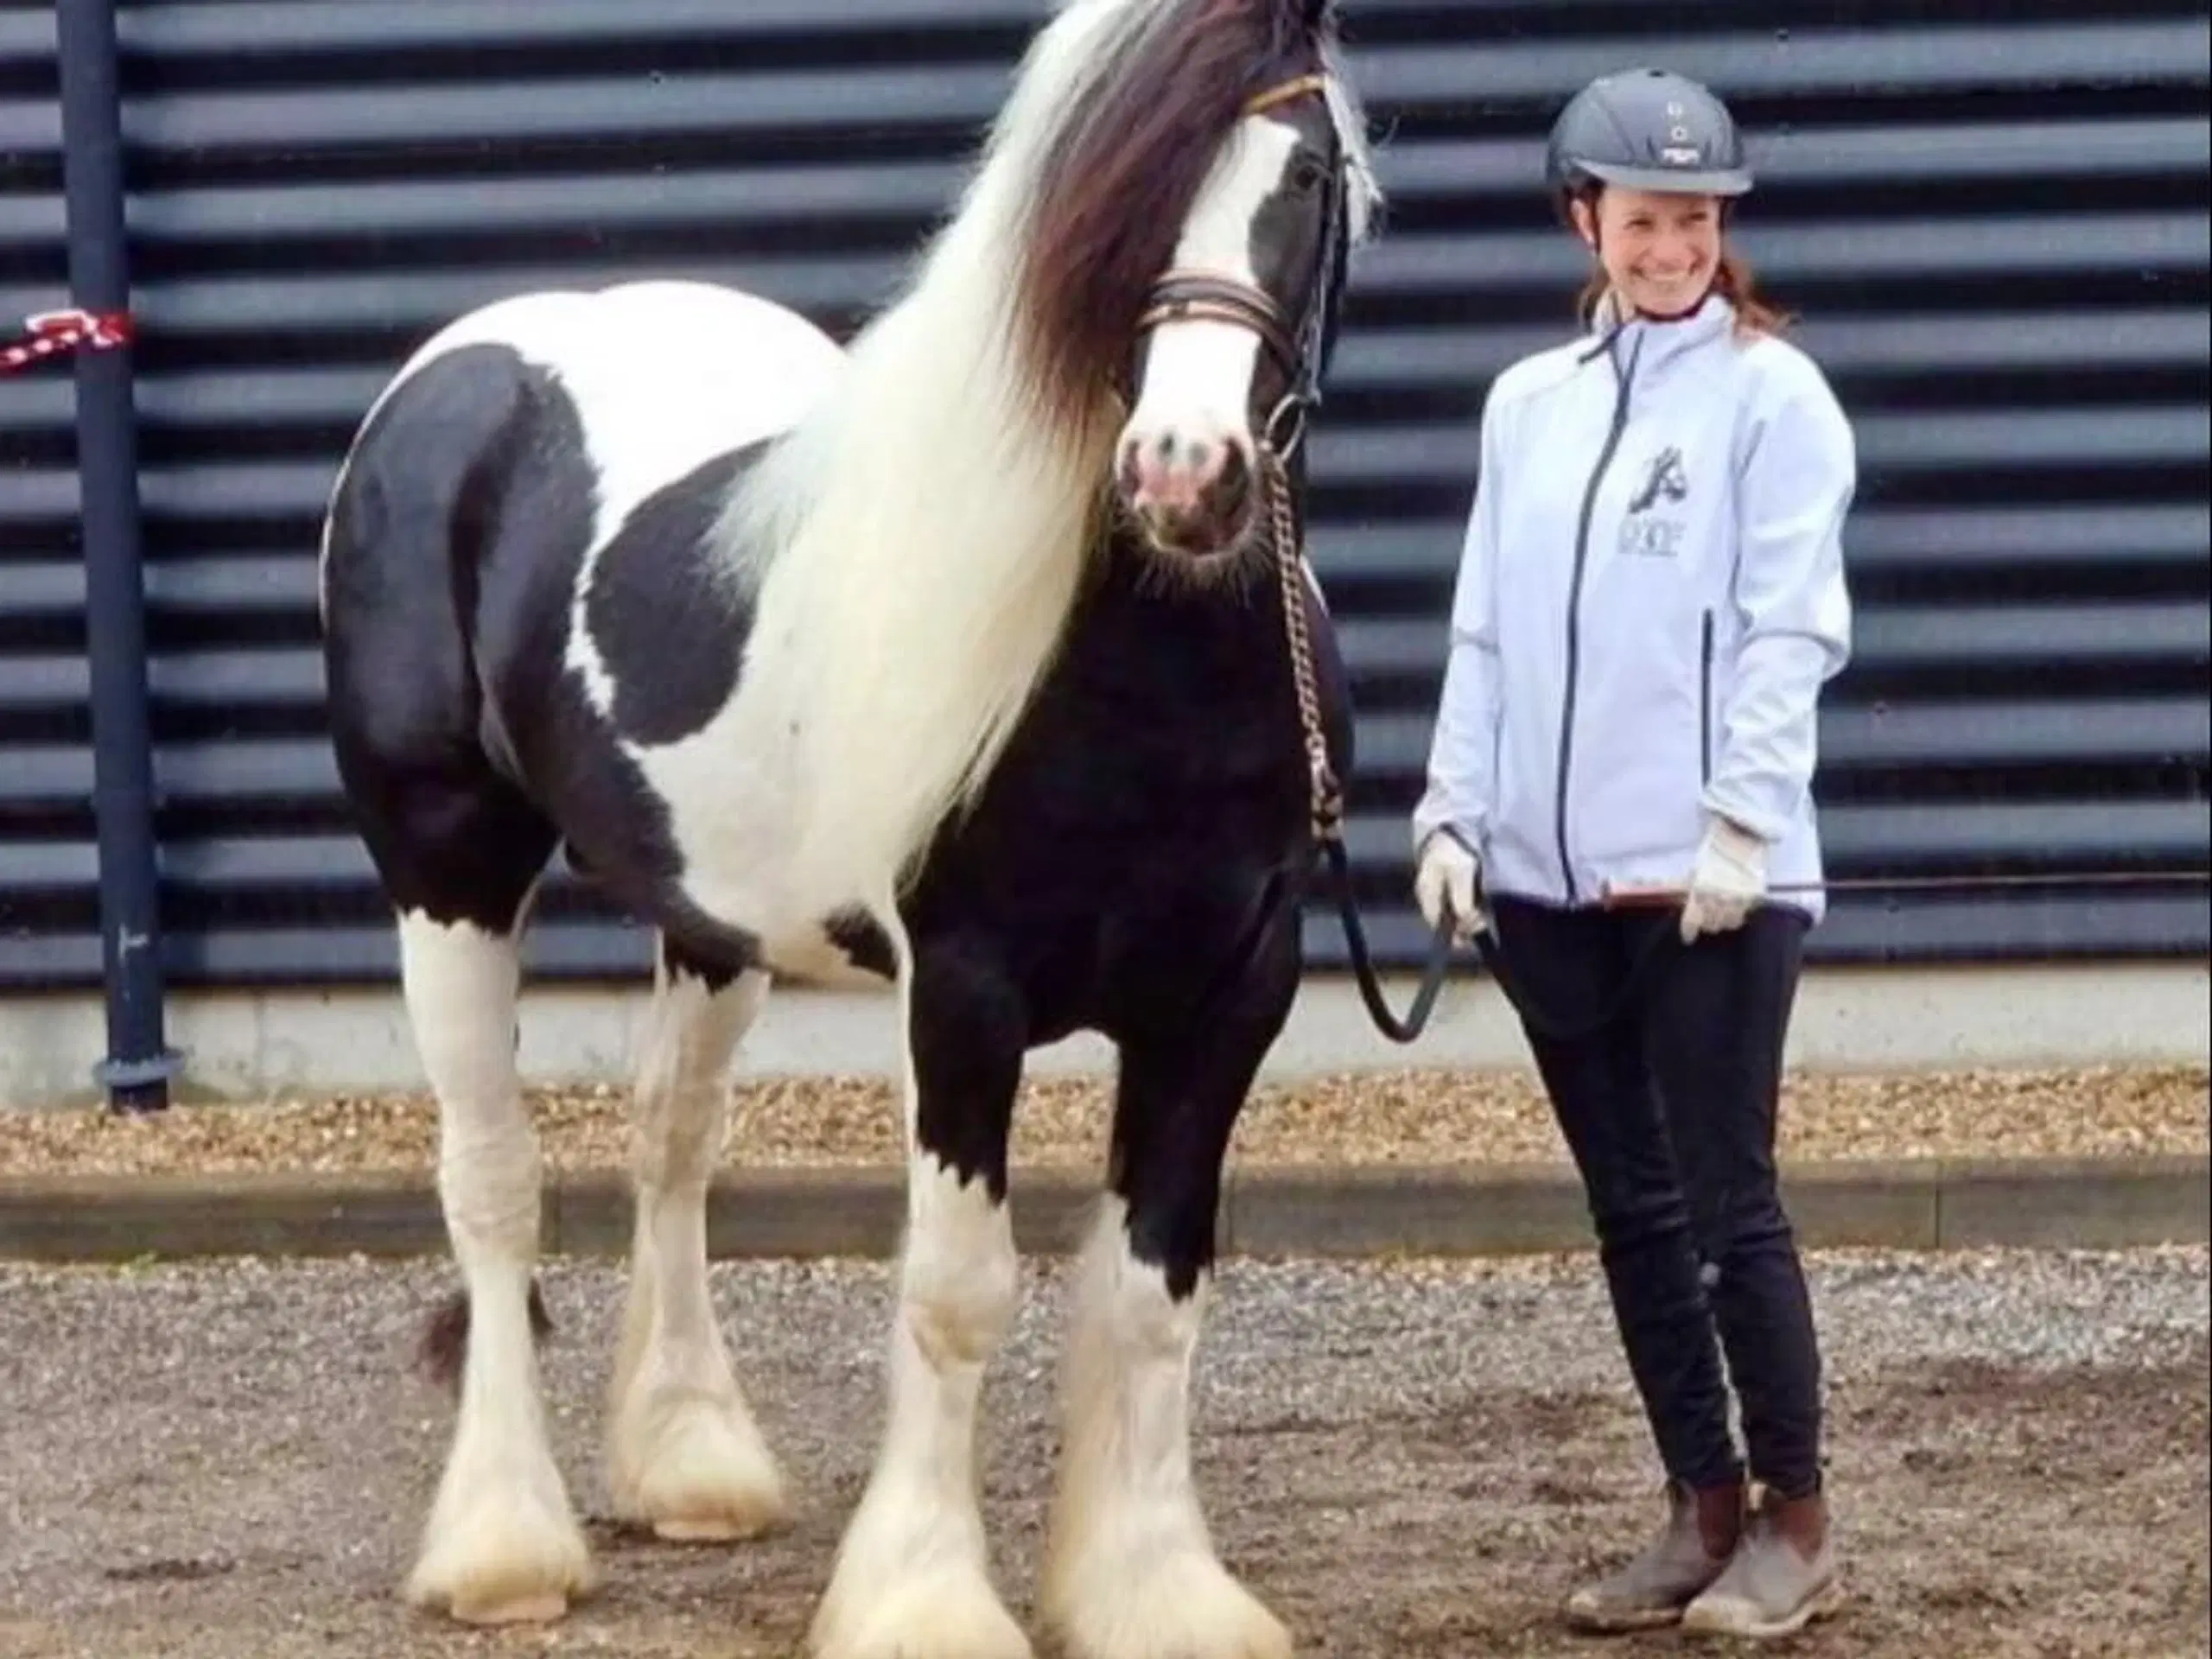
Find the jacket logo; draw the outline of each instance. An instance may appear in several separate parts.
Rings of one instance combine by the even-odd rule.
[[[1644,512],[1662,496],[1670,502],[1678,503],[1685,499],[1689,491],[1680,448],[1669,444],[1654,457],[1643,480],[1628,506],[1630,514]]]
[[[1690,474],[1682,463],[1682,452],[1671,443],[1653,456],[1628,504],[1628,515],[1621,520],[1620,549],[1623,556],[1648,559],[1670,559],[1681,550],[1682,538],[1689,528],[1685,521],[1669,513],[1651,512],[1662,502],[1670,506],[1689,499]]]

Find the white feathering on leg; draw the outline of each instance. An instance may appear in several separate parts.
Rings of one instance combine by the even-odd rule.
[[[1106,1198],[1076,1265],[1063,1387],[1065,1429],[1062,1468],[1052,1505],[1041,1604],[1073,1659],[1287,1659],[1292,1650],[1287,1631],[1218,1562],[1192,1486],[1189,1445],[1189,1378],[1209,1289],[1204,1275],[1186,1300],[1173,1299],[1162,1272],[1130,1254],[1123,1202]]]

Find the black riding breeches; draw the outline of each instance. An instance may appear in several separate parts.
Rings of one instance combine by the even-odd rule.
[[[1558,1122],[1583,1180],[1620,1336],[1667,1473],[1697,1488],[1740,1479],[1744,1466],[1732,1438],[1721,1356],[1740,1404],[1751,1475],[1789,1497],[1821,1486],[1821,1362],[1802,1265],[1777,1189],[1774,1147],[1783,1044],[1800,967],[1807,917],[1789,906],[1758,906],[1741,928],[1681,944],[1674,912],[1557,909],[1498,895],[1491,901],[1497,946]]]

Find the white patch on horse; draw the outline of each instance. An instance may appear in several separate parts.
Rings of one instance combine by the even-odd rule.
[[[1189,1374],[1210,1287],[1204,1274],[1188,1300],[1174,1300],[1160,1270],[1130,1254],[1124,1201],[1109,1194],[1103,1202],[1076,1266],[1063,1374],[1063,1457],[1051,1512],[1039,1607],[1071,1650],[1097,1659],[1144,1659],[1160,1654],[1238,1655],[1253,1659],[1287,1659],[1293,1649],[1285,1628],[1218,1562],[1193,1489],[1190,1452]]]
[[[715,1315],[707,1278],[705,1199],[726,1132],[728,1064],[769,995],[766,975],[751,971],[716,992],[688,974],[671,977],[659,967],[634,1087],[631,1156],[636,1205],[628,1302],[609,1398],[608,1485],[617,1516],[649,1525],[663,1538],[723,1541],[754,1536],[782,1516],[786,1504],[781,1475],[739,1388]]]
[[[1223,446],[1234,439],[1249,454],[1255,446],[1246,412],[1260,350],[1257,337],[1246,327],[1217,319],[1199,317],[1164,322],[1152,334],[1140,397],[1127,425],[1143,448],[1166,442],[1180,453],[1195,445]],[[1174,270],[1222,277],[1248,287],[1258,286],[1250,251],[1253,223],[1264,204],[1280,188],[1298,140],[1294,128],[1266,115],[1246,118],[1232,133],[1198,194],[1171,260]]]
[[[464,923],[447,926],[411,911],[398,918],[403,989],[423,1067],[439,1104],[441,1145],[438,1182],[447,1223],[469,1300],[467,1339],[454,1439],[405,1593],[417,1605],[437,1605],[465,1622],[499,1623],[556,1618],[593,1580],[587,1548],[550,1449],[526,1301],[540,1236],[541,1159],[516,1070],[514,1039],[519,964],[516,942]]]
[[[605,718],[613,707],[614,684],[586,624],[586,600],[601,556],[630,513],[654,493],[714,457],[786,431],[825,394],[842,365],[842,353],[830,337],[791,311],[757,296],[697,283],[648,280],[590,293],[548,292],[500,302],[447,328],[417,354],[416,363],[468,344],[497,343],[511,348],[558,381],[581,426],[585,461],[593,477],[594,515],[572,601],[565,663],[580,678],[593,708]]]

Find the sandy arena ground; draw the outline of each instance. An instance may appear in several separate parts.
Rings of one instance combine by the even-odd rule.
[[[607,1654],[640,1659],[758,1659],[794,1653],[873,1448],[889,1278],[880,1264],[728,1263],[715,1269],[715,1297],[749,1393],[793,1480],[799,1509],[787,1532],[738,1549],[688,1549],[629,1540],[592,1523],[605,1588],[553,1632],[457,1634],[395,1599],[448,1433],[444,1402],[405,1370],[419,1318],[448,1281],[444,1264],[242,1263],[124,1271],[0,1268],[0,1649],[6,1659],[404,1659],[407,1656]],[[1553,1609],[1572,1581],[1632,1545],[1654,1513],[1655,1478],[1592,1262],[1579,1258],[1445,1264],[1232,1264],[1198,1357],[1197,1457],[1204,1492],[1225,1556],[1296,1629],[1306,1659],[1473,1659],[1481,1655],[1653,1655],[1714,1650],[1671,1635],[1592,1643],[1563,1633]],[[1812,1265],[1828,1357],[1834,1485],[1853,1598],[1841,1618],[1781,1650],[1816,1659],[2010,1659],[2204,1654],[2208,1648],[2208,1256],[2198,1249],[2114,1255],[1819,1256]],[[985,1502],[1001,1586],[1026,1619],[1049,1474],[1059,1279],[1051,1264],[1031,1268],[1023,1315],[987,1395]],[[557,1263],[548,1276],[553,1424],[573,1493],[588,1516],[599,1513],[598,1405],[620,1304],[611,1266]]]

